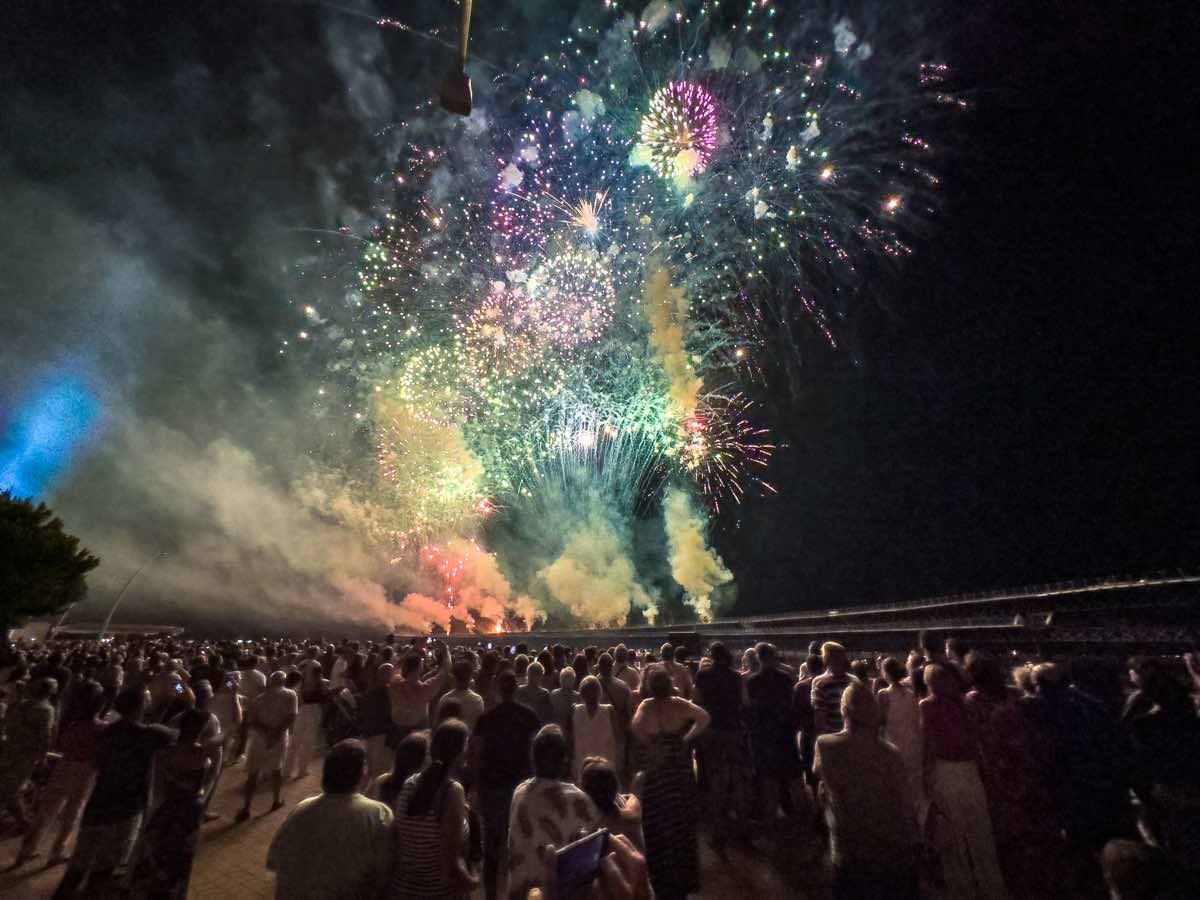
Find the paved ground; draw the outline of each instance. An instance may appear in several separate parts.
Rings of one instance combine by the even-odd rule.
[[[266,850],[276,830],[294,803],[319,791],[319,774],[285,785],[285,808],[271,814],[269,789],[264,789],[256,800],[254,816],[241,826],[231,820],[240,805],[240,789],[244,777],[239,767],[225,770],[211,809],[223,817],[204,826],[191,881],[189,900],[268,900],[274,896],[274,877],[265,869]],[[722,860],[702,839],[702,891],[698,896],[704,900],[747,898],[762,900],[822,900],[827,896],[820,844],[804,829],[782,820],[759,836],[743,835]],[[46,868],[42,859],[16,870],[10,869],[19,843],[15,837],[0,839],[0,899],[5,900],[37,900],[50,897],[62,874],[63,867]],[[43,838],[48,850],[51,835]]]

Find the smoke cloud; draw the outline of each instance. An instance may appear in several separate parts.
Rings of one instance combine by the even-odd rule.
[[[232,631],[322,629],[336,625],[422,627],[425,618],[394,603],[413,571],[390,566],[369,535],[388,526],[385,511],[352,501],[322,478],[317,453],[338,450],[348,437],[326,429],[313,406],[318,385],[289,367],[280,339],[297,344],[304,326],[295,263],[312,254],[316,239],[335,247],[341,226],[362,226],[394,113],[397,84],[422,64],[407,47],[397,54],[373,26],[314,8],[288,13],[326,41],[282,43],[271,18],[228,12],[229,42],[191,42],[204,50],[144,54],[120,9],[89,24],[113,35],[93,35],[72,58],[32,50],[10,61],[23,76],[0,102],[0,328],[0,448],[25,403],[67,378],[94,406],[94,416],[71,457],[63,456],[37,492],[103,562],[90,579],[91,595],[67,621],[103,620],[121,586],[143,565],[114,620],[189,624]],[[59,17],[40,23],[31,12],[30,30],[71,28]],[[322,289],[309,281],[304,289],[319,310]]]
[[[687,592],[685,602],[695,610],[702,621],[709,622],[720,610],[714,609],[713,594],[716,589],[731,582],[734,577],[714,551],[706,543],[707,522],[697,511],[688,495],[682,490],[673,487],[666,495],[664,510],[670,564],[672,577]]]
[[[626,622],[631,606],[642,610],[648,620],[653,621],[657,611],[657,605],[638,580],[635,568],[627,553],[627,548],[613,525],[601,514],[593,510],[589,517],[571,533],[560,556],[538,573],[552,597],[579,620],[592,625],[621,625]]]
[[[651,267],[644,290],[644,306],[651,329],[650,340],[670,384],[669,395],[679,417],[685,418],[693,414],[702,385],[701,379],[696,375],[687,353],[684,341],[684,328],[688,312],[687,299],[682,288],[671,285],[668,273],[660,264]]]

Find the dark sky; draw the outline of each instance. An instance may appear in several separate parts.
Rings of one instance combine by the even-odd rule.
[[[804,444],[797,454],[794,530],[753,529],[742,551],[762,572],[760,606],[770,608],[984,589],[1056,579],[1194,566],[1199,543],[1196,391],[1198,386],[1194,193],[1195,104],[1187,98],[1185,34],[1195,34],[1195,12],[1156,15],[1130,5],[1081,3],[1021,4],[973,4],[951,58],[975,105],[947,164],[947,211],[900,280],[890,314],[876,313],[861,324],[863,369],[833,378],[796,412]]]
[[[992,2],[953,5],[941,22],[960,84],[973,102],[944,159],[945,209],[902,272],[855,324],[855,355],[816,354],[806,362],[801,394],[773,407],[790,445],[772,471],[783,496],[746,506],[740,528],[716,539],[740,583],[742,612],[989,588],[1053,579],[1193,566],[1198,546],[1196,263],[1193,193],[1196,104],[1184,80],[1197,13],[1124,4]],[[52,502],[106,559],[92,586],[97,610],[135,567],[162,547],[174,560],[132,600],[133,612],[160,619],[223,616],[234,593],[247,620],[321,607],[304,583],[325,557],[350,552],[325,524],[287,509],[296,438],[311,429],[300,385],[275,358],[276,339],[295,321],[286,269],[312,245],[296,226],[328,227],[363,220],[384,144],[377,127],[438,80],[446,53],[314,4],[22,3],[4,5],[0,111],[0,428],[10,429],[46,387],[68,377],[103,409],[99,424],[54,474]],[[510,38],[540,14],[529,4],[512,4]],[[454,16],[431,3],[404,13],[420,25]]]

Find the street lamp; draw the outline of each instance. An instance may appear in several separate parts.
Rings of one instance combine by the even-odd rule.
[[[472,12],[472,0],[462,0],[462,14],[459,41],[459,57],[458,66],[447,75],[440,86],[439,97],[441,104],[447,111],[464,116],[469,116],[472,111],[472,88],[470,79],[465,70],[468,59],[469,29]]]
[[[123,597],[138,576],[155,561],[161,559],[166,558],[168,554],[164,551],[160,551],[155,556],[148,560],[137,570],[130,577],[116,597],[107,615],[99,635],[100,639],[103,639],[109,627],[111,620]]]

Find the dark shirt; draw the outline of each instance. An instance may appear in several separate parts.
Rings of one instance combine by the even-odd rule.
[[[104,728],[97,740],[96,759],[97,776],[94,789],[83,816],[84,823],[101,824],[130,817],[144,811],[153,771],[155,753],[174,744],[178,733],[161,725],[150,725],[122,719]]]
[[[549,723],[554,721],[554,710],[548,690],[542,687],[533,687],[526,685],[518,688],[516,695],[517,702],[532,710],[542,723]]]
[[[1132,725],[1136,780],[1139,787],[1156,784],[1172,788],[1183,788],[1193,792],[1200,789],[1200,719],[1190,707],[1179,711],[1157,710],[1138,719]]]
[[[359,702],[359,723],[364,735],[369,737],[390,733],[394,727],[391,716],[390,697],[386,683],[372,688],[363,695]]]
[[[955,700],[938,696],[931,696],[921,701],[919,708],[924,736],[926,759],[953,762],[978,762],[978,752],[972,723],[963,704]]]
[[[740,714],[742,690],[741,676],[727,667],[714,665],[699,672],[695,678],[698,704],[711,715],[711,728],[721,731],[736,731],[740,726]]]
[[[792,713],[792,702],[793,683],[788,676],[774,668],[767,668],[750,676],[747,682],[747,693],[751,708],[751,730],[762,732],[796,733]]]
[[[799,680],[793,691],[792,706],[797,725],[809,739],[813,738],[815,726],[815,712],[811,698],[813,677]]]
[[[482,715],[477,722],[474,735],[483,741],[480,762],[480,781],[483,788],[511,789],[531,775],[531,742],[541,723],[535,713],[527,707],[514,701],[502,701]]]

